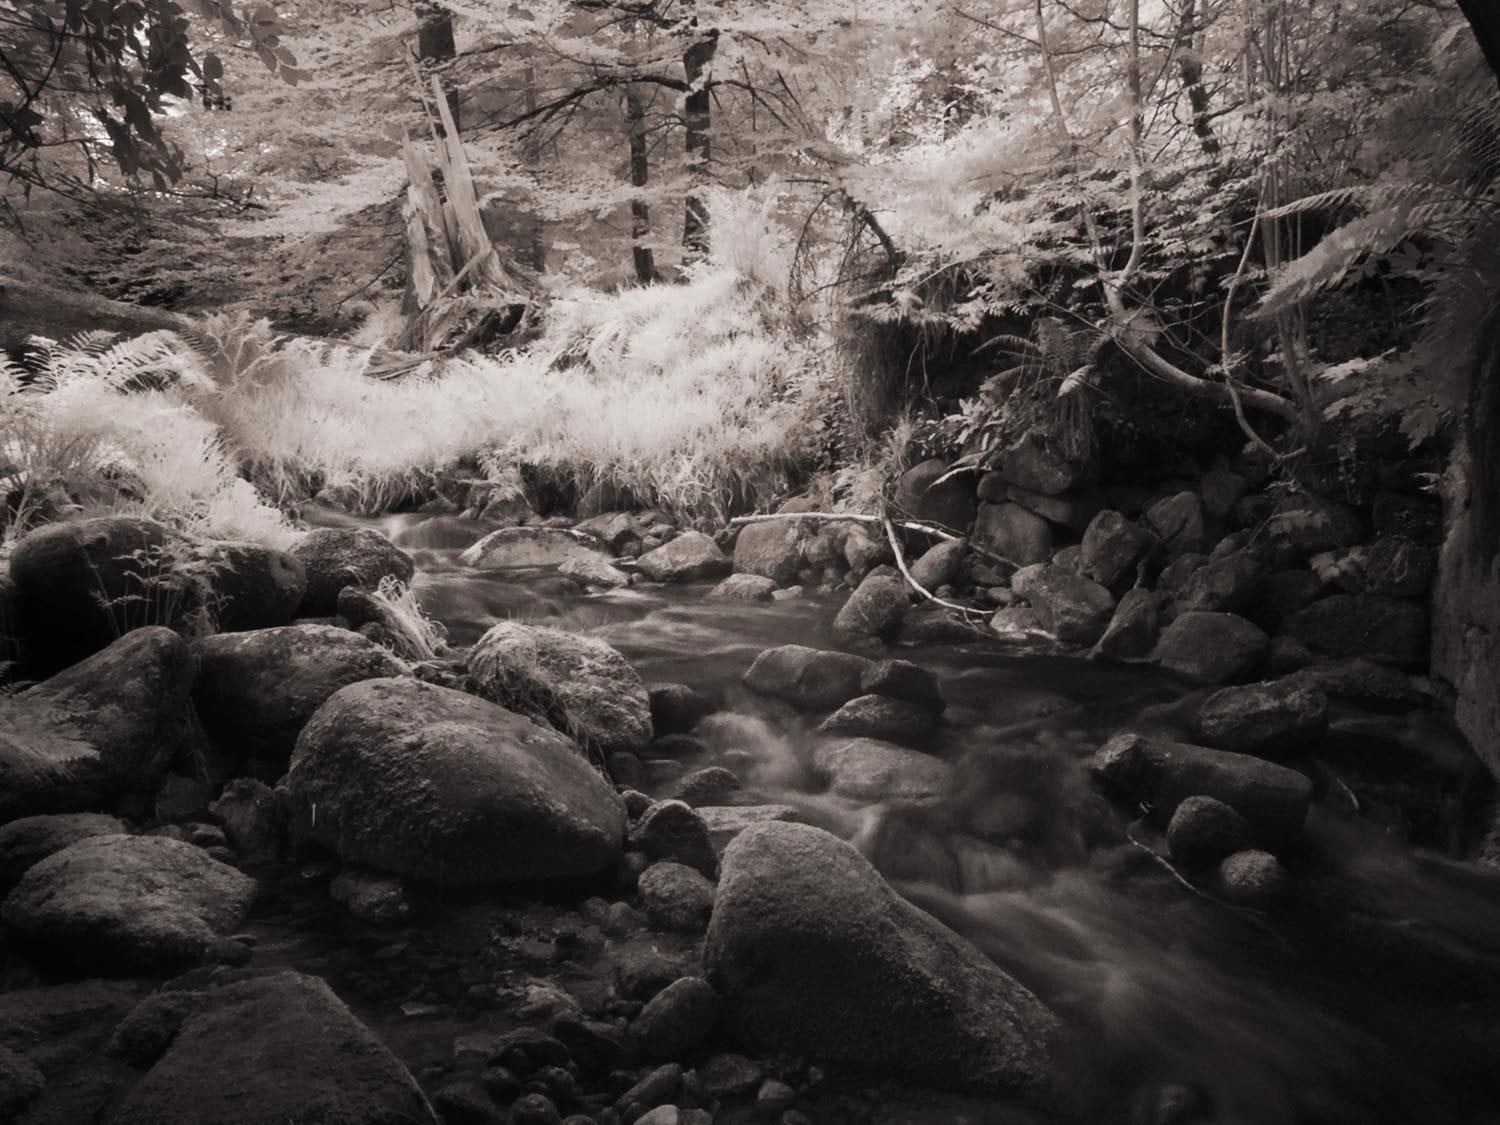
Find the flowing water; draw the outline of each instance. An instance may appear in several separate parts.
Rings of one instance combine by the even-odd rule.
[[[1349,789],[1333,780],[1310,821],[1305,852],[1284,857],[1298,891],[1294,905],[1269,917],[1229,907],[1193,888],[1147,848],[1141,826],[1131,826],[1092,793],[1082,762],[1109,735],[1126,728],[1182,737],[1195,690],[1150,669],[1107,665],[986,641],[899,652],[938,674],[950,707],[930,749],[956,767],[952,798],[935,810],[897,812],[821,794],[806,765],[812,734],[803,718],[745,692],[740,677],[760,650],[787,642],[830,648],[837,598],[750,604],[704,600],[705,588],[640,588],[582,597],[552,575],[483,573],[457,566],[457,551],[474,538],[473,525],[448,517],[396,516],[380,527],[418,559],[415,589],[428,613],[447,627],[454,644],[470,644],[496,621],[513,618],[591,632],[619,648],[646,679],[686,682],[721,702],[723,709],[694,732],[706,749],[692,765],[729,764],[758,794],[798,807],[803,818],[856,841],[900,891],[960,932],[1049,1003],[1065,1022],[1066,1109],[1072,1120],[1158,1125],[1173,1122],[1366,1125],[1500,1121],[1500,892],[1486,871],[1411,848],[1374,822],[1336,814]],[[1443,718],[1423,710],[1372,714],[1344,710],[1334,726],[1361,733],[1365,747],[1418,746],[1421,762],[1462,760],[1464,754]],[[890,1106],[884,1121],[937,1122],[1021,1121],[1014,1109],[961,1100]]]

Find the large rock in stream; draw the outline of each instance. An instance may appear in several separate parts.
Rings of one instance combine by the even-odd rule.
[[[360,634],[332,626],[305,624],[212,636],[193,643],[201,668],[192,695],[204,728],[221,748],[240,758],[257,758],[284,764],[290,757],[300,731],[314,713],[337,690],[357,681],[408,674],[408,667],[388,651]]]
[[[485,569],[555,567],[572,560],[611,560],[612,553],[603,541],[588,534],[570,529],[527,526],[500,529],[484,537],[461,554],[460,561],[465,566]]]
[[[697,531],[686,531],[659,547],[642,554],[638,560],[639,569],[653,580],[663,582],[688,582],[721,577],[730,573],[733,563],[718,547],[712,537]]]
[[[196,664],[185,641],[166,627],[149,627],[133,631],[100,652],[20,694],[0,697],[0,822],[31,814],[88,810],[110,806],[128,793],[154,791],[172,755],[179,726],[184,718]]]
[[[256,891],[254,880],[190,844],[165,837],[109,835],[84,838],[32,866],[5,900],[0,912],[8,937],[52,963],[85,973],[174,970],[204,960],[215,940],[238,925],[248,912]]]
[[[294,834],[332,848],[345,860],[408,877],[453,884],[588,875],[607,869],[619,860],[627,821],[623,801],[564,736],[483,699],[411,678],[367,680],[341,689],[322,706],[301,733],[284,785]]]
[[[506,621],[489,629],[471,649],[467,664],[469,674],[480,695],[509,709],[540,716],[584,745],[607,755],[620,752],[638,752],[647,746],[653,735],[649,694],[638,673],[619,652],[600,639],[549,627]]]
[[[1166,827],[1180,804],[1191,796],[1206,796],[1223,802],[1244,817],[1258,838],[1273,846],[1293,841],[1300,836],[1312,796],[1312,782],[1303,774],[1259,758],[1125,732],[1109,740],[1089,762],[1089,770],[1105,789],[1133,806],[1146,805],[1159,825]]]
[[[299,616],[333,616],[337,611],[337,600],[340,590],[352,584],[374,590],[387,576],[409,584],[416,570],[413,559],[378,532],[367,528],[319,528],[306,533],[291,550],[292,556],[302,563],[305,571],[305,591],[299,610]]]
[[[1050,1051],[1059,1025],[1050,1011],[1032,994],[950,930],[899,897],[855,848],[820,828],[771,821],[746,829],[727,848],[704,953],[710,976],[724,998],[723,1023],[732,1034],[772,1049],[849,1062],[941,1087],[1017,1093],[1039,1101],[1047,1100],[1051,1078]]]
[[[825,710],[835,708],[868,691],[861,685],[866,672],[875,667],[875,662],[858,655],[795,645],[784,645],[761,651],[744,675],[744,683],[753,691],[786,701],[804,710]]]
[[[404,1065],[348,1009],[320,979],[285,970],[270,976],[241,980],[199,992],[169,991],[146,999],[116,1035],[117,1049],[148,1069],[109,1119],[113,1125],[438,1125],[438,1117]],[[132,1027],[165,1029],[151,1037],[124,1034]]]
[[[812,769],[827,783],[831,794],[863,802],[891,801],[922,802],[938,799],[948,792],[953,769],[945,762],[932,756],[873,738],[827,738],[817,745],[812,754]]]

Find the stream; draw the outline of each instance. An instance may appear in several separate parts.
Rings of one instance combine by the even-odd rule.
[[[928,750],[953,763],[961,782],[946,808],[906,815],[820,794],[807,768],[811,728],[797,713],[746,692],[740,678],[760,650],[787,642],[834,649],[831,625],[839,595],[761,604],[704,599],[709,586],[641,587],[584,597],[547,573],[498,574],[459,567],[456,555],[476,537],[472,522],[404,514],[371,522],[417,559],[415,590],[426,612],[464,646],[505,618],[592,632],[622,651],[646,681],[678,681],[698,688],[723,706],[694,732],[705,751],[689,768],[726,763],[759,795],[798,808],[801,818],[854,840],[903,894],[950,925],[1047,1002],[1064,1020],[1065,1109],[1070,1120],[1155,1125],[1194,1122],[1266,1125],[1500,1123],[1500,884],[1487,870],[1408,845],[1376,817],[1339,816],[1340,782],[1329,784],[1309,821],[1305,853],[1288,858],[1296,902],[1271,917],[1227,906],[1186,882],[1150,850],[1151,837],[1093,794],[1083,763],[1105,739],[1125,728],[1186,739],[1185,716],[1202,691],[1144,666],[1109,665],[985,640],[895,652],[937,673],[949,706]],[[450,1038],[496,1015],[422,1017],[394,984],[398,966],[415,945],[451,959],[470,997],[481,978],[463,934],[408,934],[342,948],[332,934],[315,950],[288,918],[273,915],[264,924],[262,948],[295,960],[318,959],[352,991],[363,1014],[419,1074],[447,1054]],[[1340,704],[1332,724],[1344,746],[1421,746],[1421,769],[1440,769],[1466,754],[1443,716],[1426,710],[1364,711]],[[858,1112],[844,1108],[831,1089],[817,1121],[872,1120],[930,1125],[1042,1120],[1014,1107],[892,1088]],[[586,925],[565,942],[568,965],[587,967],[599,944]],[[506,956],[534,955],[540,978],[563,957],[517,934]],[[533,921],[567,930],[566,910],[542,903]],[[647,788],[664,786],[672,771],[647,765]]]

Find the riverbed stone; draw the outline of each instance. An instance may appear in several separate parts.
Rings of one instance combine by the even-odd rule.
[[[129,793],[155,794],[185,724],[186,709],[196,665],[187,643],[169,628],[154,626],[135,630],[98,652],[22,693],[0,696],[0,822],[26,815],[107,808]]]
[[[740,601],[764,601],[771,600],[776,589],[775,580],[764,576],[746,573],[731,574],[720,582],[709,592],[708,597],[717,600]]]
[[[1264,580],[1253,605],[1245,614],[1266,631],[1275,632],[1284,620],[1313,602],[1323,593],[1326,583],[1322,577],[1307,569],[1286,569],[1270,572]]]
[[[1167,827],[1167,842],[1172,859],[1191,867],[1214,867],[1229,854],[1251,847],[1252,835],[1248,822],[1231,806],[1213,797],[1194,795],[1181,801],[1172,815]]]
[[[22,639],[27,664],[34,675],[51,675],[105,648],[133,628],[149,625],[174,626],[185,612],[197,607],[189,601],[196,587],[171,575],[173,560],[168,529],[154,521],[122,516],[109,516],[47,524],[22,536],[9,557],[17,632]]]
[[[639,877],[637,887],[646,916],[655,928],[674,932],[701,933],[707,926],[715,895],[714,885],[697,868],[672,860],[663,860],[649,864]]]
[[[247,914],[255,894],[254,880],[215,860],[198,847],[165,837],[111,835],[86,837],[33,865],[5,899],[0,915],[9,937],[49,962],[91,972],[176,970],[204,960],[214,942],[239,924]]]
[[[1205,744],[1221,749],[1274,758],[1308,750],[1316,744],[1328,728],[1328,698],[1321,690],[1292,681],[1277,680],[1255,684],[1224,688],[1208,696],[1197,710],[1192,723],[1193,734]]]
[[[1436,573],[1437,552],[1431,545],[1403,536],[1384,536],[1369,544],[1365,551],[1363,574],[1363,591],[1370,594],[1391,596],[1420,598],[1430,590]]]
[[[630,584],[630,577],[600,556],[587,555],[566,559],[558,568],[559,574],[572,579],[587,588],[607,590],[624,588]]]
[[[940,683],[932,671],[910,661],[892,659],[879,661],[867,666],[861,676],[860,685],[863,693],[881,696],[909,702],[935,715],[942,713],[946,707]]]
[[[1019,567],[1047,561],[1051,557],[1054,547],[1054,533],[1050,524],[1043,518],[1017,504],[1008,501],[1003,503],[981,503],[972,538],[978,547],[996,554]]]
[[[1283,497],[1275,502],[1267,526],[1271,538],[1289,559],[1303,559],[1320,552],[1355,546],[1365,540],[1368,527],[1363,516],[1352,506],[1309,493],[1299,493]]]
[[[485,569],[537,568],[556,567],[572,559],[593,559],[607,563],[613,556],[608,546],[598,538],[572,528],[527,526],[500,529],[490,533],[459,555],[459,562],[466,567]]]
[[[1316,654],[1335,657],[1360,657],[1409,669],[1423,668],[1427,665],[1430,640],[1427,611],[1419,602],[1372,595],[1335,594],[1318,600],[1288,617],[1281,625],[1281,633],[1300,642]]]
[[[1012,589],[1028,600],[1035,611],[1042,628],[1067,644],[1091,645],[1099,639],[1110,621],[1115,605],[1114,598],[1104,586],[1069,570],[1052,564],[1018,571],[1012,578]]]
[[[934,591],[939,587],[952,584],[958,575],[968,551],[967,540],[958,539],[936,543],[921,554],[911,565],[912,577],[928,591]]]
[[[237,1125],[284,1125],[288,1122],[317,1122],[321,1125],[438,1125],[438,1118],[405,1066],[319,979],[289,970],[179,995],[180,1022],[161,1055],[129,1091],[111,1118],[111,1125],[200,1125],[233,1122]]]
[[[282,808],[275,791],[263,782],[252,778],[235,778],[226,783],[219,797],[208,806],[209,814],[221,827],[241,866],[258,867],[269,865],[280,855],[284,825]]]
[[[1108,624],[1093,651],[1094,655],[1108,660],[1123,661],[1143,659],[1150,655],[1157,641],[1159,629],[1159,615],[1156,598],[1150,591],[1137,587],[1126,591],[1116,606]]]
[[[1155,544],[1155,538],[1150,533],[1117,511],[1106,509],[1098,513],[1090,522],[1084,532],[1080,548],[1080,573],[1114,592],[1120,592],[1132,585],[1140,565]]]
[[[700,691],[686,684],[671,682],[647,683],[648,702],[654,733],[658,737],[667,735],[688,733],[704,718],[715,710],[713,701]]]
[[[710,1034],[718,1020],[721,1004],[720,997],[709,982],[698,976],[687,976],[674,981],[650,1000],[631,1024],[630,1032],[645,1059],[656,1061],[679,1058],[690,1052]]]
[[[409,666],[381,646],[354,632],[333,626],[301,624],[205,637],[192,643],[200,668],[193,690],[193,701],[206,731],[220,749],[240,759],[258,758],[284,764],[290,757],[298,735],[315,711],[340,688],[362,680],[404,675]]]
[[[910,607],[910,592],[903,578],[872,572],[864,578],[839,611],[833,623],[834,634],[844,643],[851,644],[877,639],[883,640],[894,637]]]
[[[1202,566],[1194,569],[1173,595],[1173,612],[1220,612],[1245,613],[1255,602],[1268,573],[1268,567],[1264,555],[1255,549],[1243,548],[1212,558]]]
[[[1250,825],[1259,839],[1278,844],[1299,838],[1312,796],[1312,783],[1303,774],[1259,758],[1132,733],[1122,733],[1109,740],[1089,761],[1090,772],[1106,790],[1134,807],[1145,804],[1156,821],[1165,828],[1182,802],[1192,796],[1212,797],[1234,808]]]
[[[124,823],[116,817],[93,813],[70,813],[26,817],[12,821],[0,828],[0,898],[8,893],[28,870],[38,862],[78,841],[96,836],[125,834],[127,830]]]
[[[1287,873],[1275,856],[1263,850],[1251,849],[1236,852],[1224,859],[1217,870],[1216,890],[1232,903],[1259,908],[1269,906],[1285,895],[1288,885]]]
[[[633,512],[616,510],[599,512],[579,521],[571,530],[601,541],[615,554],[623,554],[632,542],[637,545],[650,534],[649,525],[639,516]],[[589,506],[581,503],[580,514],[585,514]],[[588,557],[580,554],[579,559]]]
[[[770,579],[779,586],[788,585],[795,581],[803,563],[801,545],[803,531],[798,520],[772,520],[759,523],[746,524],[740,530],[733,552],[733,568],[735,572],[756,575]]]
[[[747,830],[729,846],[704,952],[710,978],[724,998],[724,1021],[731,1033],[765,1047],[853,1063],[941,1087],[1010,1092],[1047,1101],[1052,1079],[1050,1056],[1059,1023],[1037,998],[952,932],[899,897],[855,848],[823,830],[800,824],[767,823]]]
[[[338,592],[346,586],[354,584],[375,590],[384,578],[391,577],[402,583],[410,583],[415,571],[415,564],[411,557],[378,532],[368,528],[320,528],[307,532],[289,551],[305,568],[306,587],[297,615],[307,617],[330,616],[337,612]]]
[[[1107,499],[1102,489],[1092,488],[1071,491],[1055,495],[1044,494],[1012,484],[1006,484],[1002,493],[981,494],[981,499],[995,501],[1010,500],[1056,525],[1081,533],[1099,512],[1107,506]]]
[[[1264,664],[1269,647],[1269,638],[1253,623],[1235,614],[1220,612],[1188,612],[1178,616],[1162,631],[1152,658],[1163,667],[1196,682],[1209,684],[1239,682],[1253,677]]]
[[[368,680],[342,689],[326,702],[303,730],[283,784],[293,834],[333,849],[344,860],[402,876],[447,883],[473,883],[595,874],[611,867],[619,860],[626,826],[623,800],[564,736],[480,698],[413,679]]]
[[[976,513],[976,503],[972,478],[969,474],[960,473],[940,481],[951,468],[945,460],[934,458],[919,463],[901,474],[896,487],[896,506],[912,519],[937,524],[959,532],[966,530],[973,523]]]
[[[648,692],[638,674],[619,652],[598,638],[550,627],[507,621],[490,628],[470,650],[467,665],[473,683],[482,697],[524,713],[541,713],[581,744],[602,753],[639,752],[650,742],[653,733]]]
[[[698,531],[686,531],[654,550],[642,554],[637,561],[640,570],[654,581],[682,583],[716,578],[729,574],[733,565],[710,536]]]
[[[1168,554],[1173,556],[1204,551],[1209,543],[1203,507],[1197,492],[1185,490],[1155,502],[1146,511],[1145,520],[1150,529],[1163,544]]]
[[[1053,496],[1093,484],[1097,478],[1097,465],[1086,459],[1069,457],[1036,436],[1029,435],[1001,453],[998,472],[1007,482],[1038,493]]]
[[[776,821],[796,822],[801,820],[800,814],[794,806],[781,804],[765,804],[740,806],[703,806],[696,809],[708,829],[711,842],[717,854],[721,855],[730,842],[747,829],[757,824]]]
[[[824,779],[833,795],[860,801],[933,801],[948,792],[952,771],[947,762],[923,753],[874,738],[825,738],[814,748],[812,759],[813,771]]]
[[[652,860],[672,860],[689,866],[712,878],[718,874],[718,861],[705,823],[695,810],[684,801],[671,799],[653,803],[636,822],[630,833],[630,845],[646,854]]]
[[[817,727],[819,734],[874,738],[912,746],[921,745],[931,740],[936,726],[932,711],[908,701],[872,694],[857,697],[844,704]]]
[[[1205,511],[1212,518],[1221,521],[1226,520],[1233,512],[1237,504],[1250,490],[1250,482],[1241,474],[1225,469],[1211,469],[1199,480],[1198,491]]]
[[[828,710],[864,693],[862,678],[875,662],[858,655],[797,645],[785,645],[761,651],[743,677],[746,686],[760,694],[784,700],[804,710]]]

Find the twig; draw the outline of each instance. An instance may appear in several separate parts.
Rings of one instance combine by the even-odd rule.
[[[892,521],[887,517],[882,517],[882,523],[889,543],[892,549],[896,565],[905,581],[922,597],[940,606],[966,615],[989,616],[981,611],[942,599],[925,588],[914,576],[909,569],[898,541]]]

